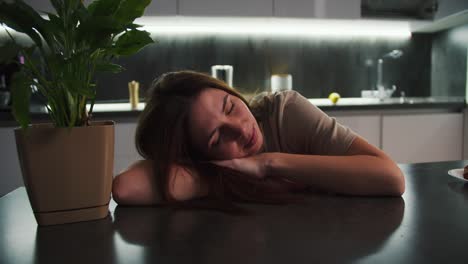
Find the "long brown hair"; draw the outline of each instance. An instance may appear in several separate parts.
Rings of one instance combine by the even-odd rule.
[[[257,179],[227,168],[204,162],[200,162],[201,157],[191,146],[188,127],[188,118],[190,107],[195,97],[203,90],[207,88],[219,89],[239,98],[248,105],[243,96],[223,82],[208,75],[192,71],[169,72],[156,79],[148,92],[146,106],[139,118],[135,140],[136,147],[140,155],[146,159],[153,160],[154,176],[163,199],[169,204],[178,205],[187,203],[176,202],[168,191],[169,164],[178,164],[197,172],[203,182],[207,182],[209,189],[209,200],[203,202],[201,207],[219,209],[223,210],[236,207],[232,202],[286,203],[299,200],[288,192],[289,182],[277,178]]]

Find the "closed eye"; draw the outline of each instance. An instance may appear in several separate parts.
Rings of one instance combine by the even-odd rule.
[[[233,110],[235,106],[235,104],[231,102],[231,106],[228,112],[227,113],[228,116]]]
[[[220,137],[219,135],[215,142],[212,143],[212,146],[218,146],[220,142]]]

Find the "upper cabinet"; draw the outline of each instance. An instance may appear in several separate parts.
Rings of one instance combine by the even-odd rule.
[[[50,1],[48,0],[24,0],[24,2],[32,7],[36,10],[40,12],[54,12],[54,9],[50,3]]]
[[[453,14],[466,10],[468,10],[468,1],[466,0],[438,0],[439,4],[438,5],[438,10],[435,16],[435,19],[440,19]]]
[[[177,0],[154,0],[146,7],[144,15],[147,16],[168,16],[177,15]]]
[[[378,0],[361,0],[361,11],[362,17],[367,18],[374,18],[407,19],[430,20],[433,19],[438,9],[438,0],[388,0],[384,1]]]
[[[153,0],[150,4],[145,10],[144,16],[158,16],[173,15],[177,15],[177,0]],[[24,0],[25,4],[26,3],[35,9],[39,11],[49,12],[54,13],[55,11],[52,5],[49,0]],[[93,2],[93,0],[84,0],[84,3],[86,6]]]
[[[468,24],[468,0],[438,0],[438,8],[435,14],[433,22],[425,25],[419,26],[414,27],[413,32],[426,33],[432,33]]]
[[[231,0],[178,0],[179,4],[179,15],[188,16],[264,16],[264,17],[273,15],[273,5],[272,0],[239,0],[235,1]]]
[[[45,12],[51,13],[55,13],[55,10],[50,2],[50,0],[23,0],[24,2],[32,7],[36,10],[40,12],[40,13]],[[91,0],[84,0],[84,4],[87,5],[91,3],[93,1]]]
[[[313,18],[347,19],[355,19],[361,17],[360,8],[361,0],[273,0],[273,8],[274,16],[279,17],[290,17]]]

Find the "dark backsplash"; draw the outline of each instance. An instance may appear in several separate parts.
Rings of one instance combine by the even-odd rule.
[[[226,64],[234,66],[234,86],[242,92],[249,93],[266,90],[270,85],[271,74],[288,73],[293,76],[293,88],[307,97],[327,97],[330,92],[335,91],[346,97],[360,97],[360,90],[369,89],[375,85],[376,59],[394,49],[401,49],[405,54],[397,60],[388,59],[384,61],[384,83],[388,88],[394,83],[397,87],[396,97],[403,89],[407,96],[429,96],[431,91],[431,35],[416,35],[409,40],[396,40],[377,38],[350,37],[341,39],[331,38],[274,38],[254,37],[184,36],[164,36],[156,37],[157,43],[147,47],[137,54],[131,57],[118,59],[127,70],[117,75],[98,75],[98,100],[128,99],[127,83],[133,80],[139,81],[142,89],[140,93],[142,98],[154,78],[165,72],[186,69],[210,73],[211,65]]]
[[[453,29],[434,34],[433,38],[432,57],[431,86],[431,94],[437,96],[464,96],[465,94],[466,79],[467,75],[467,60],[468,38],[468,25],[464,25]]]

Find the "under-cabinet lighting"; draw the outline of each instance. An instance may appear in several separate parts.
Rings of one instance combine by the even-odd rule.
[[[176,16],[172,17],[144,17],[136,19],[135,23],[141,25],[155,37],[159,34],[170,35],[220,35],[278,37],[322,37],[381,37],[403,39],[409,39],[411,36],[411,29],[410,22],[406,21],[392,20],[379,20],[359,19],[349,20],[327,19],[306,19],[284,18],[253,18],[231,17],[197,17]],[[6,34],[5,30],[0,30],[0,35]],[[1,24],[0,28],[6,26]]]
[[[369,37],[384,37],[406,39],[411,37],[411,30],[409,21],[379,20],[356,19],[352,20],[324,19],[305,19],[283,18],[245,18],[223,17],[194,17],[176,16],[174,17],[145,17],[137,19],[135,23],[142,25],[144,29],[157,36],[157,34],[164,34],[175,35],[179,34],[214,35],[231,35],[278,36],[311,37],[321,36],[342,37],[358,36]]]

